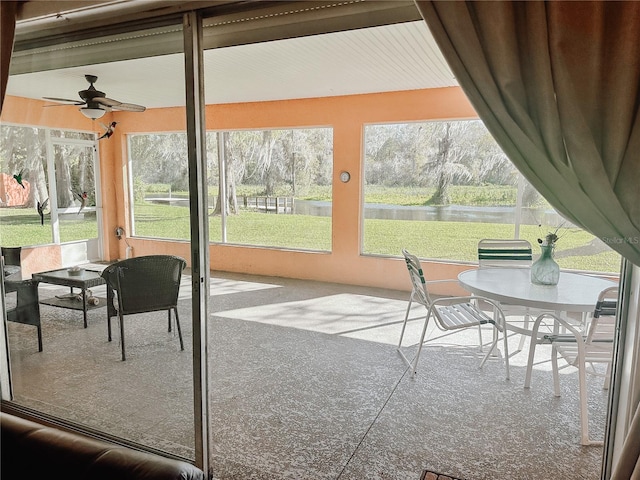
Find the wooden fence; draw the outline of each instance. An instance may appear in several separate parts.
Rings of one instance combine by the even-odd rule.
[[[268,213],[287,213],[292,214],[294,206],[294,197],[276,197],[260,196],[252,197],[246,196],[242,198],[242,204],[245,208]]]

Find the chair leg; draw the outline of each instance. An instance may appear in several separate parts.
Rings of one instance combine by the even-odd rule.
[[[503,316],[503,334],[504,352],[505,362],[506,376],[506,380],[510,380],[510,368],[509,361],[508,338],[508,332],[506,326],[506,320]]]
[[[171,318],[171,309],[169,309],[168,312],[168,332],[170,332],[172,331]]]
[[[537,343],[537,336],[536,332],[533,332],[531,338],[528,357],[526,369],[524,388],[530,388],[535,352],[536,347]]]
[[[530,320],[530,316],[528,308],[524,316],[524,323],[523,328],[527,331],[529,326]],[[518,349],[518,352],[522,351],[524,344],[526,340],[526,335],[522,334],[521,333],[520,337]]]
[[[488,359],[492,354],[495,350],[495,348],[497,344],[498,339],[495,335],[495,333],[494,333],[492,342],[488,351],[484,356],[478,368],[482,368]]]
[[[558,355],[557,348],[555,345],[552,347],[551,358],[553,377],[554,395],[559,398],[560,395],[559,378],[558,359]]]
[[[399,341],[397,348],[397,352],[398,352],[405,363],[410,367],[413,366],[411,362],[401,350],[402,344],[403,339],[411,308],[413,300],[413,294],[411,294],[407,308],[403,324]]]
[[[484,351],[484,346],[482,332],[482,325],[480,324],[477,326],[478,330],[478,336],[479,340],[478,341],[479,347],[479,351],[482,352]],[[481,306],[479,306],[477,301],[473,301],[473,303],[479,310]],[[494,318],[495,316],[497,311],[495,306],[494,306],[493,310],[494,314]]]
[[[495,324],[493,324],[492,338],[492,342],[489,349],[483,358],[478,368],[482,368],[490,356],[495,352],[498,340],[498,332],[497,328]]]
[[[402,346],[402,342],[406,327],[407,324],[410,311],[412,305],[413,297],[411,296],[409,300],[403,324],[397,349],[399,350]]]
[[[506,325],[506,319],[494,307],[494,317],[492,325],[493,326],[491,347],[481,362],[479,367],[482,368],[490,356],[496,351],[497,343],[499,339],[499,325],[502,324],[503,334],[504,357],[506,374],[506,380],[510,379],[509,355],[508,344],[508,335]]]
[[[39,353],[43,351],[42,330],[42,329],[40,324],[39,322],[37,326],[36,324],[37,329],[38,349]]]
[[[121,312],[119,312],[120,333],[121,347],[121,357],[122,361],[126,361],[125,348],[124,325],[124,318]]]
[[[417,367],[421,351],[423,346],[424,340],[431,315],[431,311],[429,311],[426,316],[419,343],[418,348],[413,364],[412,376],[417,373]]]
[[[183,338],[182,337],[177,308],[174,308],[174,314],[176,321],[176,325],[178,332],[181,350],[184,350]]]
[[[588,431],[588,409],[587,398],[586,375],[584,366],[584,362],[578,367],[579,389],[580,412],[581,432],[581,445],[587,445],[591,444]]]
[[[535,352],[536,347],[538,343],[538,333],[540,325],[544,316],[540,315],[534,322],[531,332],[531,336],[526,372],[525,379],[524,388],[530,388]]]

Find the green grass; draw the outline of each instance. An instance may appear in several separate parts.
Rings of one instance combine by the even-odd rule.
[[[497,224],[466,222],[379,220],[369,219],[364,221],[364,253],[390,255],[400,255],[401,248],[405,248],[420,257],[432,259],[475,262],[477,258],[477,245],[479,240],[485,238],[514,238],[514,226],[510,224]],[[618,273],[620,265],[620,256],[586,232],[579,229],[562,228],[558,230],[559,239],[554,257],[561,268],[592,271]],[[521,225],[520,237],[529,241],[537,255],[537,239],[548,232],[537,226]]]
[[[365,239],[363,247],[363,253],[399,256],[402,248],[406,248],[423,258],[475,262],[477,257],[477,242],[483,238],[514,238],[514,226],[510,224],[498,224],[465,222],[415,221],[365,219],[364,224]],[[296,215],[278,215],[243,211],[238,215],[232,215],[227,218],[227,242],[232,243],[299,249],[331,251],[331,219],[327,217]],[[595,240],[593,236],[581,230],[561,228],[558,232],[560,238],[556,252],[556,259],[562,268],[617,273],[619,269],[620,256]],[[188,239],[189,221],[187,209],[153,204],[136,204],[136,235],[153,237]],[[519,237],[529,240],[536,249],[537,238],[544,236],[549,229],[543,229],[537,226],[523,225]],[[210,240],[218,243],[221,239],[221,217],[209,217]],[[587,256],[581,250],[590,251]]]
[[[44,225],[40,225],[40,218],[35,209],[13,208],[1,208],[0,213],[0,245],[13,247],[17,246],[49,244],[53,242],[50,215],[45,215]],[[77,214],[60,216],[60,230],[61,242],[67,242],[88,239],[97,238],[98,231],[95,213]]]
[[[514,226],[510,224],[496,224],[467,222],[415,221],[365,219],[363,253],[399,256],[403,247],[423,258],[475,262],[477,257],[477,242],[483,238],[513,238]],[[331,219],[327,217],[260,213],[243,210],[240,214],[227,217],[227,239],[228,243],[326,251],[331,251]],[[619,272],[620,256],[580,229],[563,229],[557,231],[560,238],[556,251],[556,259],[562,268],[615,273]],[[147,237],[186,240],[190,237],[189,212],[187,208],[138,202],[135,207],[136,235]],[[52,243],[49,218],[42,227],[36,212],[24,209],[0,209],[0,243],[4,246],[34,245]],[[63,241],[77,240],[96,237],[96,222],[66,217],[62,232]],[[544,236],[550,228],[542,229],[537,226],[523,225],[519,237],[529,240],[536,249],[537,238]],[[212,215],[209,219],[211,242],[221,242],[221,218]]]
[[[457,205],[492,206],[515,206],[516,200],[516,188],[508,186],[491,185],[487,186],[452,186],[450,191],[452,204]],[[374,203],[407,206],[423,206],[432,205],[431,198],[435,192],[435,188],[419,187],[390,187],[367,185],[364,190],[366,203]]]

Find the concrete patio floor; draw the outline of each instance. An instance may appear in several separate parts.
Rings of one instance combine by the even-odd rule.
[[[480,371],[476,329],[431,341],[424,347],[417,376],[412,377],[395,349],[409,296],[404,292],[314,282],[213,272],[211,284],[211,313],[209,324],[211,451],[214,479],[419,479],[424,468],[471,480],[505,480],[543,478],[586,480],[600,478],[602,447],[581,447],[576,369],[564,369],[561,378],[562,397],[553,397],[548,347],[538,348],[531,390],[523,389],[527,351],[511,356],[511,381],[505,381],[502,358],[492,358]],[[44,351],[38,353],[34,327],[8,323],[14,394],[17,403],[174,454],[192,458],[194,453],[192,397],[190,277],[184,276],[179,309],[186,350],[180,351],[177,335],[167,332],[165,312],[125,317],[127,361],[120,361],[119,333],[115,327],[113,343],[107,341],[105,308],[89,311],[89,328],[82,328],[82,312],[41,305]],[[603,438],[608,392],[602,389],[602,378],[589,377],[590,423],[593,437]],[[66,289],[41,283],[39,296],[66,293]],[[417,342],[421,321],[412,322],[408,338]],[[510,349],[515,350],[520,337],[510,339]],[[407,355],[415,353],[415,346],[406,348]],[[411,317],[417,317],[423,312],[416,308]],[[103,295],[103,286],[93,291]]]

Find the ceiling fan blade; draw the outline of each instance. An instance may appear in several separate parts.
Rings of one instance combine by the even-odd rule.
[[[113,107],[122,104],[119,101],[105,97],[96,97],[91,100],[102,105]]]
[[[55,103],[57,104],[51,104],[43,105],[43,108],[53,107],[57,107],[76,106],[75,104],[59,103]]]
[[[43,99],[48,100],[74,105],[83,105],[86,103],[82,101],[68,99],[52,97],[43,97]]]
[[[140,105],[125,103],[121,103],[121,104],[111,107],[116,110],[135,112],[144,112],[146,109],[146,107]]]
[[[146,107],[139,105],[119,102],[119,101],[105,97],[97,97],[92,100],[102,105],[108,106],[114,109],[118,110],[136,112],[142,112],[146,110]]]

